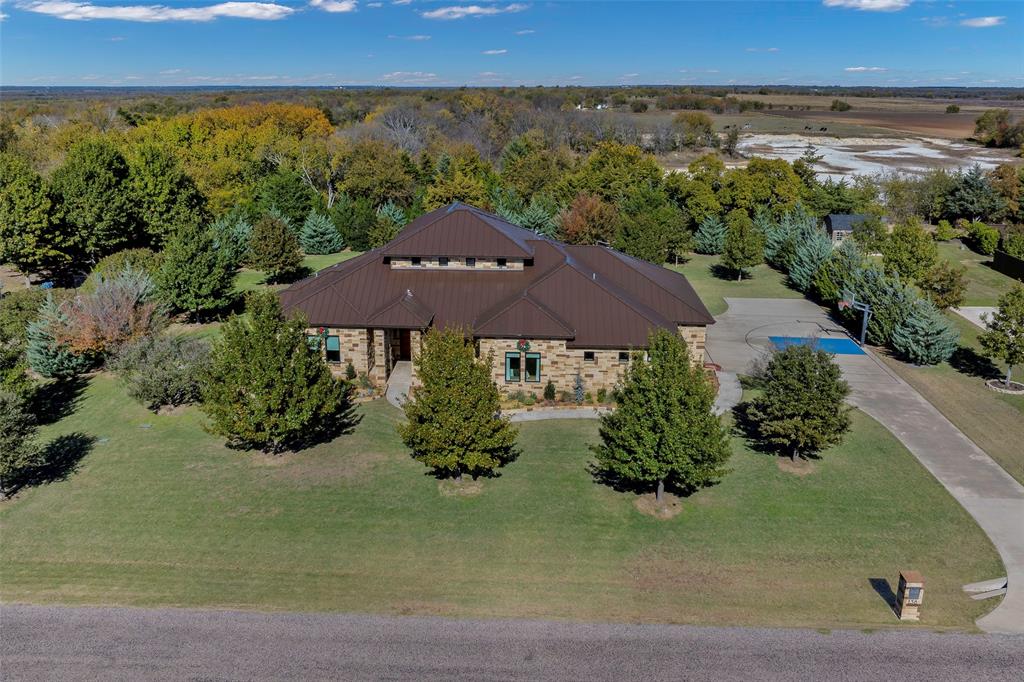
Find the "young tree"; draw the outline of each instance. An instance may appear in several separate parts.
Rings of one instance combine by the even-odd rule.
[[[16,487],[19,479],[25,472],[38,464],[40,459],[40,451],[34,439],[36,431],[35,420],[27,408],[23,399],[10,392],[0,390],[0,499],[5,499]]]
[[[38,318],[28,325],[26,332],[26,357],[30,368],[45,378],[68,378],[86,371],[93,365],[94,359],[86,354],[80,354],[73,352],[67,343],[58,340],[58,335],[69,323],[68,316],[49,291],[46,299],[39,311]]]
[[[944,310],[963,305],[968,284],[966,274],[966,267],[953,264],[947,261],[942,261],[928,271],[920,280],[918,284],[926,298],[936,305],[940,310]]]
[[[763,262],[764,252],[764,237],[755,229],[751,220],[742,210],[734,209],[729,215],[727,220],[729,225],[725,238],[721,262],[723,266],[737,275],[737,281],[741,280],[747,270]]]
[[[25,354],[27,342],[26,334],[28,325],[37,317],[38,312],[46,297],[46,292],[38,288],[25,288],[4,293],[0,290],[0,391],[8,391],[27,399],[34,393],[34,383],[26,373],[28,366]]]
[[[209,359],[209,348],[206,342],[182,336],[162,335],[143,339],[122,349],[108,366],[112,370],[119,375],[126,386],[128,394],[151,409],[156,410],[165,405],[174,406],[197,402],[200,397],[199,375]]]
[[[329,254],[338,252],[344,247],[341,237],[333,223],[326,217],[314,210],[309,213],[303,224],[300,240],[303,251],[307,254]]]
[[[882,244],[881,249],[886,269],[899,274],[902,278],[913,281],[918,279],[935,266],[938,257],[937,246],[917,220],[902,222],[895,226],[892,232]]]
[[[764,393],[749,403],[746,413],[761,440],[789,454],[793,460],[815,453],[841,442],[850,425],[849,408],[843,402],[850,392],[848,384],[843,380],[838,366],[827,352],[798,343],[775,353],[764,370]]]
[[[687,346],[679,336],[660,329],[649,336],[648,361],[638,352],[626,370],[622,386],[617,395],[617,409],[601,418],[601,443],[592,447],[599,469],[616,479],[654,489],[657,501],[662,502],[666,484],[687,492],[713,484],[726,473],[724,466],[730,454],[728,432],[713,411],[714,391],[699,367],[691,363]]]
[[[695,251],[698,253],[712,255],[721,254],[724,248],[726,232],[726,225],[718,216],[710,215],[701,220],[695,236]]]
[[[575,197],[569,206],[559,214],[560,237],[566,242],[572,244],[593,244],[599,242],[609,243],[613,240],[618,220],[618,213],[615,206],[594,195],[582,193]]]
[[[247,316],[234,316],[222,327],[222,333],[212,347],[210,361],[200,377],[203,410],[210,419],[209,431],[225,438],[232,447],[255,448],[275,454],[285,449],[294,449],[332,437],[349,429],[354,423],[350,384],[332,376],[319,351],[307,342],[305,321],[297,318],[285,319],[276,294],[264,291],[249,295],[246,306]]]
[[[122,247],[138,241],[140,233],[136,207],[130,190],[128,165],[121,153],[113,143],[104,138],[88,138],[71,146],[63,165],[53,172],[50,185],[57,204],[57,220],[62,221],[72,236],[74,249],[94,261]]]
[[[906,313],[893,329],[892,340],[892,347],[905,358],[918,365],[930,365],[948,360],[959,345],[959,332],[939,310],[928,299],[919,299]]]
[[[268,213],[255,224],[250,240],[249,251],[249,262],[252,267],[265,273],[269,281],[279,281],[292,276],[300,270],[302,263],[302,258],[297,237],[284,220]]]
[[[412,450],[412,457],[429,467],[439,476],[450,476],[460,480],[465,472],[474,477],[488,473],[514,459],[517,431],[508,420],[499,416],[500,409],[499,394],[490,374],[490,363],[476,358],[473,346],[459,329],[430,330],[423,338],[421,350],[414,361],[417,374],[422,384],[403,406],[407,421],[397,428],[406,446]]]
[[[988,329],[979,336],[980,343],[989,357],[1000,359],[1008,364],[1005,385],[1010,386],[1013,367],[1024,362],[1024,286],[1018,285],[999,299],[999,309],[985,320]]]
[[[161,265],[154,278],[160,298],[175,309],[188,312],[195,319],[202,313],[220,309],[231,303],[236,272],[231,262],[231,254],[219,248],[216,233],[209,227],[202,227],[195,223],[179,226],[162,254]]]
[[[790,281],[802,292],[809,292],[819,271],[831,257],[833,249],[831,241],[822,230],[815,229],[797,244],[788,274]]]

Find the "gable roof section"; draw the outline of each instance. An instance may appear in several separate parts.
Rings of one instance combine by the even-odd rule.
[[[480,336],[515,338],[549,338],[572,339],[576,332],[566,323],[527,294],[524,294],[509,303],[500,305],[497,311],[486,311],[473,326],[474,333]]]
[[[430,257],[445,256],[454,257],[533,258],[533,249],[529,242],[541,238],[534,233],[504,220],[499,217],[457,202],[451,205],[421,216],[404,228],[397,238],[383,248],[383,255],[397,257]]]
[[[824,220],[829,231],[840,230],[851,231],[855,225],[865,222],[870,217],[865,214],[828,214]]]
[[[415,298],[411,290],[407,290],[404,294],[372,315],[368,320],[369,325],[375,327],[410,328],[426,328],[435,316],[428,308]]]

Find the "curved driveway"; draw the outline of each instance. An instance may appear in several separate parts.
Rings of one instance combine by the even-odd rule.
[[[888,371],[868,350],[866,355],[836,355],[836,359],[852,389],[850,401],[882,424],[900,440],[974,518],[991,539],[1006,566],[1009,588],[1001,604],[976,623],[987,632],[1024,633],[1024,488],[909,385]],[[821,307],[803,299],[726,299],[729,308],[708,331],[707,349],[712,360],[730,372],[746,372],[752,361],[768,348],[768,336],[810,336],[841,338],[847,334],[829,319]]]

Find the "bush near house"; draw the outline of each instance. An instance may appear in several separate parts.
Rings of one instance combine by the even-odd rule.
[[[119,375],[125,384],[129,395],[153,410],[166,406],[177,406],[197,402],[201,396],[199,377],[209,358],[209,347],[205,341],[175,336],[161,336],[144,339],[121,350],[107,367]]]

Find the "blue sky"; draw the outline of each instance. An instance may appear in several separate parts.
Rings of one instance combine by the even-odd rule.
[[[1024,2],[948,2],[913,0],[812,0],[785,2],[470,2],[403,0],[236,0],[229,2],[193,0],[0,0],[0,83],[7,85],[284,85],[386,84],[403,85],[709,84],[980,85],[1024,86]]]

